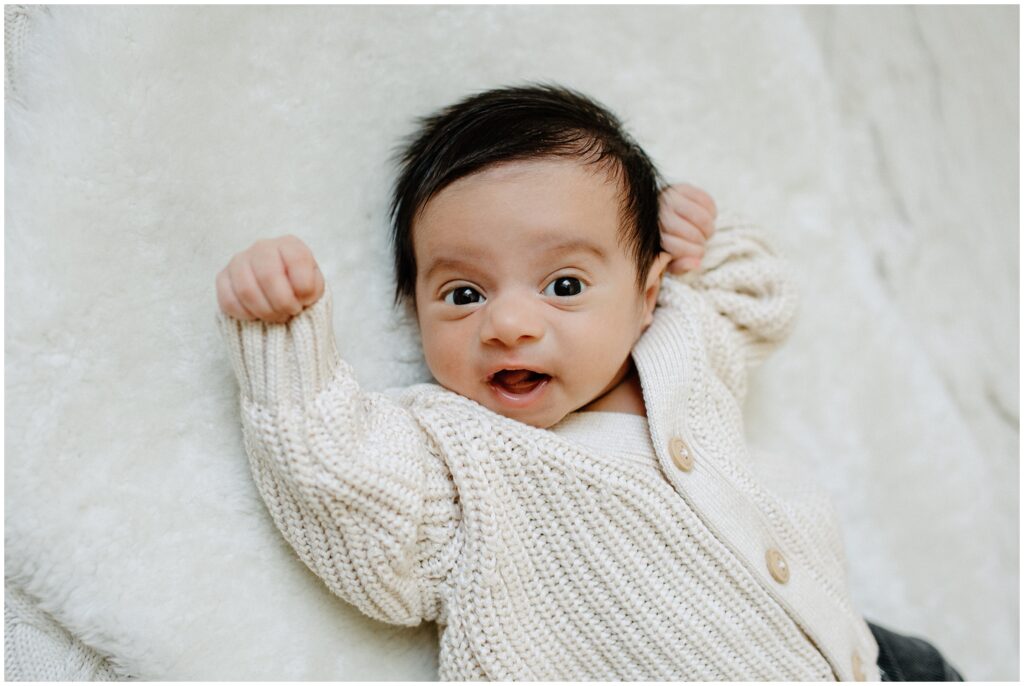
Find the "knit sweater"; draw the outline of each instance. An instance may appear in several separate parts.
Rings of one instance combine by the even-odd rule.
[[[796,295],[782,261],[755,226],[721,215],[699,271],[664,278],[653,321],[632,350],[645,400],[652,461],[626,460],[553,430],[539,429],[496,413],[432,382],[378,392],[363,390],[336,349],[330,292],[285,324],[240,321],[217,313],[239,384],[244,440],[255,482],[275,523],[302,561],[334,592],[371,617],[401,626],[436,620],[440,639],[439,677],[444,680],[878,680],[876,642],[848,596],[841,533],[827,499],[797,488],[784,497],[757,478],[744,438],[741,410],[749,370],[789,335],[797,309]]]

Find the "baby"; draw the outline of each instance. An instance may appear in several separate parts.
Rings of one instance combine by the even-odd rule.
[[[839,529],[826,500],[806,488],[785,499],[755,477],[745,446],[740,412],[748,370],[787,337],[797,304],[782,263],[755,226],[721,217],[708,194],[688,184],[665,187],[648,157],[607,110],[578,93],[554,86],[528,86],[477,94],[427,119],[406,148],[392,204],[396,300],[413,306],[433,382],[374,394],[361,389],[334,345],[330,293],[309,249],[294,235],[260,242],[234,257],[217,278],[220,326],[240,385],[245,443],[257,486],[277,526],[305,564],[339,595],[373,618],[401,625],[438,622],[442,680],[878,680],[886,647],[849,601]]]

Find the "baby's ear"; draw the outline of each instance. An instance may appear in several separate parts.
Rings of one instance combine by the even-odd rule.
[[[672,255],[667,252],[661,252],[652,264],[650,268],[644,288],[643,299],[644,314],[643,321],[643,329],[647,328],[653,320],[653,311],[655,307],[660,289],[662,278],[667,267],[672,259]]]

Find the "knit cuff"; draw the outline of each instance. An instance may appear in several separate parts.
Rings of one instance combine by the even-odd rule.
[[[269,408],[307,404],[313,400],[343,367],[336,345],[332,323],[333,301],[329,288],[318,301],[284,323],[239,320],[217,311],[217,323],[228,349],[243,398]]]

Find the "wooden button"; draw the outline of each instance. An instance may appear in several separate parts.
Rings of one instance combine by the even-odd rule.
[[[855,681],[865,681],[866,679],[862,669],[861,659],[858,653],[854,652],[852,659],[852,670]]]
[[[766,553],[767,566],[772,577],[781,584],[785,584],[789,579],[790,573],[788,565],[785,559],[778,550],[771,548]]]
[[[683,440],[678,437],[673,437],[669,445],[670,453],[676,466],[683,471],[690,472],[693,467],[693,460],[689,449],[686,445]]]

